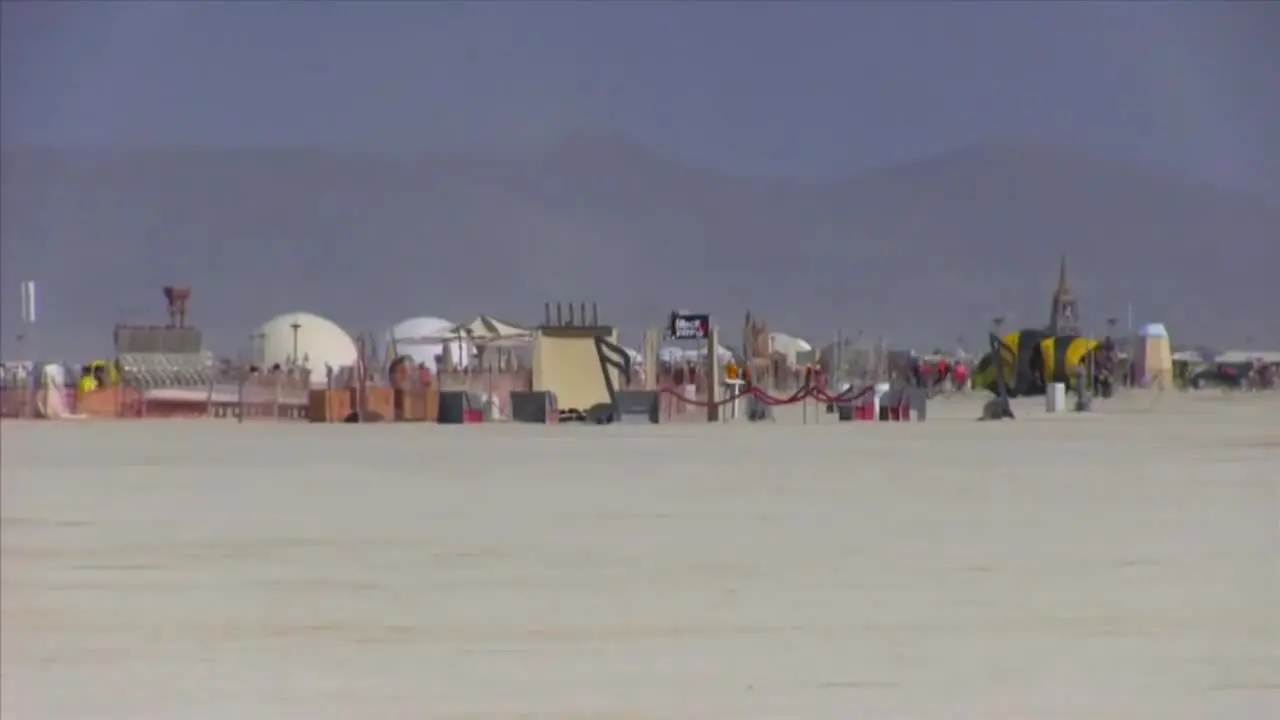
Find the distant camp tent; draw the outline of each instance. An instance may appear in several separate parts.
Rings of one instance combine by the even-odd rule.
[[[1168,331],[1164,325],[1159,323],[1153,323],[1140,327],[1132,363],[1135,384],[1145,387],[1162,382],[1171,383],[1173,376],[1173,358]]]
[[[685,361],[685,349],[677,346],[663,346],[659,348],[657,355],[660,362],[673,364]]]
[[[797,365],[812,358],[813,348],[811,344],[801,338],[778,332],[773,332],[768,335],[769,346],[772,352],[782,356],[789,365]]]
[[[660,362],[669,363],[685,363],[702,362],[707,358],[707,352],[705,348],[685,348],[677,346],[663,346],[658,349],[658,358]],[[720,345],[717,354],[720,362],[725,363],[735,359],[734,353],[728,348]]]

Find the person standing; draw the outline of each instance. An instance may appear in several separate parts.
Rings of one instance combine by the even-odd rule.
[[[89,393],[94,391],[99,388],[99,383],[94,375],[94,368],[91,366],[86,366],[82,368],[80,380],[78,382],[78,391],[81,393]]]

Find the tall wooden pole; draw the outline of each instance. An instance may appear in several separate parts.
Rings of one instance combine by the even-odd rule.
[[[644,335],[642,351],[642,357],[644,365],[644,390],[651,391],[656,390],[659,368],[658,352],[659,348],[659,331],[651,328]]]
[[[721,367],[718,353],[719,343],[718,327],[711,324],[707,338],[707,358],[706,363],[708,392],[707,397],[708,402],[707,413],[707,422],[718,422],[720,416],[718,403],[721,399]]]

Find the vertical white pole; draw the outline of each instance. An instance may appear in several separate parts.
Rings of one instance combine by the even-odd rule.
[[[36,321],[36,288],[35,281],[22,281],[21,288],[22,321],[28,324],[34,324]]]
[[[34,327],[36,319],[36,297],[35,280],[22,281],[20,288],[22,316],[21,321],[21,329],[17,337],[18,352],[21,360],[30,362],[30,368],[27,372],[26,385],[28,391],[26,401],[24,405],[24,416],[31,417],[34,413],[34,404],[36,385],[40,378],[35,377],[36,365],[34,352],[28,358],[28,347],[33,343],[30,336],[34,334]]]

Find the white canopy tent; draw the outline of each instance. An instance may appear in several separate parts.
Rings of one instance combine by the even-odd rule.
[[[531,330],[485,315],[481,315],[468,322],[459,324],[450,329],[450,335],[462,335],[470,338],[473,342],[482,343],[501,340],[530,339],[533,334]]]

